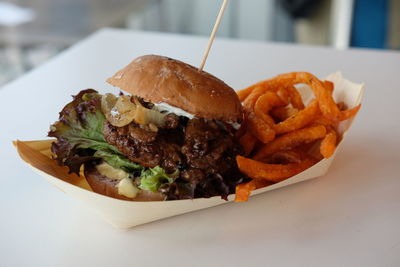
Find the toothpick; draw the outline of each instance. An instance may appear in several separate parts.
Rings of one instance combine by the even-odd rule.
[[[228,3],[228,0],[224,0],[218,15],[213,29],[206,48],[204,52],[203,58],[199,68],[197,69],[200,71],[202,71],[204,67],[206,61],[211,47],[214,40],[215,36],[217,32],[221,21],[225,10]]]

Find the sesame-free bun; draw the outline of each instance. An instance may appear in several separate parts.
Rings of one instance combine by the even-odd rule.
[[[107,82],[133,95],[138,96],[151,103],[166,103],[170,105],[181,109],[198,117],[218,120],[226,122],[240,122],[242,119],[242,107],[237,95],[234,90],[222,81],[214,76],[185,63],[177,60],[161,56],[153,55],[146,55],[137,58],[124,68],[107,80]]]

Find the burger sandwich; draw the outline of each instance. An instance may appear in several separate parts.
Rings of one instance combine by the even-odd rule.
[[[70,171],[79,175],[82,171],[93,191],[108,196],[125,200],[145,201],[172,200],[220,196],[224,199],[230,194],[235,192],[235,187],[245,179],[238,169],[235,158],[242,151],[236,136],[243,118],[241,104],[234,90],[217,78],[180,61],[156,55],[147,55],[137,58],[106,81],[123,91],[119,95],[101,94],[92,89],[83,90],[73,97],[73,101],[66,105],[60,113],[59,120],[50,127],[49,136],[58,139],[52,143],[52,150],[58,163],[68,167]]]

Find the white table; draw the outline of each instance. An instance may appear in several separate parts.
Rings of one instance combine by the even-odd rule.
[[[366,92],[362,109],[330,171],[326,176],[253,197],[249,202],[241,204],[232,203],[140,226],[128,231],[117,231],[79,203],[54,188],[20,161],[11,145],[13,139],[31,140],[44,138],[50,123],[55,121],[62,106],[81,89],[92,87],[104,92],[118,92],[103,81],[136,56],[152,53],[167,55],[198,65],[206,42],[206,38],[152,33],[129,32],[120,30],[104,29],[19,79],[0,89],[0,146],[0,265],[7,266],[258,266],[400,266],[400,133],[399,104],[400,52],[364,50],[337,51],[327,48],[226,40],[216,40],[205,68],[237,89],[279,73],[297,70],[307,70],[321,77],[340,69],[350,80],[366,82]]]

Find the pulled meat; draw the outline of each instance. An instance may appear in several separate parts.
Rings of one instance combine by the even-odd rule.
[[[168,172],[180,171],[179,177],[172,184],[164,185],[159,190],[167,195],[167,199],[179,199],[191,197],[208,197],[219,195],[225,199],[229,194],[234,192],[236,185],[242,181],[242,176],[237,167],[235,158],[241,151],[233,131],[230,128],[212,121],[198,118],[189,119],[170,114],[165,117],[165,127],[156,130],[152,127],[144,126],[133,123],[123,127],[116,127],[106,122],[104,129],[104,134],[107,142],[115,146],[132,161],[148,167],[160,166]]]

